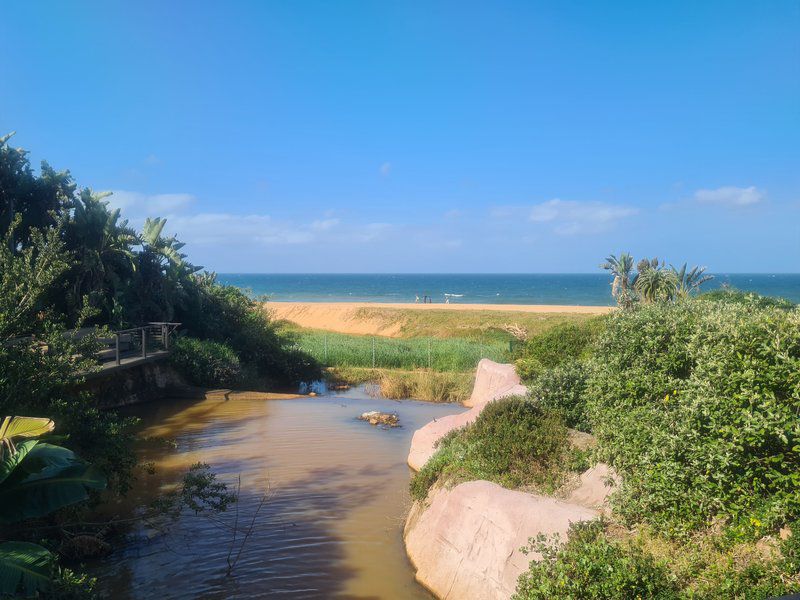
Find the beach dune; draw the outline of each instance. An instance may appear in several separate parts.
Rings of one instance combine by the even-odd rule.
[[[487,312],[504,314],[512,318],[523,314],[560,315],[600,315],[612,311],[613,307],[594,306],[544,305],[478,304],[440,304],[344,302],[269,302],[264,305],[275,319],[288,321],[301,327],[360,335],[377,335],[389,337],[399,337],[409,311],[441,311],[467,313],[472,316]]]

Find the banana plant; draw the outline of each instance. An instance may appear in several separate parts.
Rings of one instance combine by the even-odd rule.
[[[43,517],[59,509],[88,499],[88,489],[102,489],[106,486],[105,478],[90,465],[65,448],[49,444],[36,439],[54,430],[54,422],[46,418],[22,417],[5,417],[0,426],[0,525],[8,525],[29,519]],[[56,558],[46,549],[36,544],[14,541],[2,541],[0,545],[0,596],[13,595],[21,591],[28,597],[46,589],[50,586]]]

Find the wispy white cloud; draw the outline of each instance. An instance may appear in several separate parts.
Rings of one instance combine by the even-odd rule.
[[[593,201],[582,202],[554,199],[537,204],[530,208],[528,219],[535,223],[549,224],[555,233],[561,235],[573,235],[583,233],[596,233],[608,230],[621,220],[636,215],[639,211],[636,207]]]
[[[185,210],[193,204],[196,199],[192,194],[184,193],[170,193],[149,195],[137,192],[122,190],[115,190],[107,200],[111,208],[120,208],[127,217],[134,219],[138,217],[170,215]]]
[[[379,168],[379,172],[381,176],[385,177],[389,175],[392,169],[392,164],[389,162],[383,162]]]
[[[710,204],[728,207],[744,207],[756,205],[764,201],[766,197],[766,193],[753,186],[744,188],[732,186],[724,186],[714,189],[705,189],[697,190],[694,194],[694,199],[698,202],[704,204]]]
[[[182,241],[195,246],[212,246],[222,244],[235,244],[242,247],[284,244],[341,243],[346,242],[367,243],[381,238],[392,226],[387,223],[345,224],[332,211],[325,211],[316,219],[304,222],[291,219],[277,219],[267,214],[238,214],[227,212],[208,212],[198,211],[195,206],[196,198],[188,193],[150,194],[124,190],[119,190],[107,199],[113,208],[120,208],[124,217],[135,227],[141,227],[146,217],[162,216],[167,218],[166,230],[171,234],[175,232]]]
[[[317,220],[313,221],[310,226],[312,230],[319,231],[326,231],[332,229],[340,224],[340,219],[336,218],[328,218],[330,219]]]
[[[391,223],[375,222],[354,228],[352,239],[363,242],[367,242],[379,239],[391,229]]]
[[[456,220],[460,218],[464,215],[463,211],[456,209],[452,209],[445,212],[443,217],[448,220]]]

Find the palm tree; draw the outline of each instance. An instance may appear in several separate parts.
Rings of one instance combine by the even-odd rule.
[[[700,286],[713,279],[712,275],[705,274],[706,267],[695,266],[690,270],[687,271],[687,263],[684,263],[680,269],[676,269],[673,265],[669,265],[678,282],[677,295],[680,297],[686,297],[691,293],[699,290]]]
[[[76,271],[73,287],[73,301],[79,303],[85,294],[101,295],[107,310],[112,299],[136,266],[133,248],[139,241],[135,231],[129,226],[127,220],[120,220],[120,209],[109,210],[105,199],[111,193],[94,193],[89,189],[83,189],[76,203],[68,234],[71,239],[70,247],[75,248],[76,256]]]
[[[632,255],[624,251],[617,257],[613,254],[606,258],[606,262],[601,264],[601,268],[609,271],[613,277],[612,284],[612,295],[616,300],[619,306],[626,308],[630,307],[635,300],[634,290],[633,287],[636,279],[636,275],[633,270],[634,264],[634,259]]]
[[[635,284],[635,288],[643,300],[648,303],[667,301],[673,301],[678,291],[678,279],[674,272],[655,262],[656,266],[651,263],[645,268],[639,271]]]

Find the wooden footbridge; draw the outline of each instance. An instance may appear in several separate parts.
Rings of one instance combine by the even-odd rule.
[[[150,322],[143,326],[115,331],[105,336],[101,335],[98,339],[105,347],[96,355],[102,367],[98,374],[106,374],[115,370],[127,368],[146,362],[159,360],[169,356],[171,344],[177,334],[180,323],[170,322]]]

